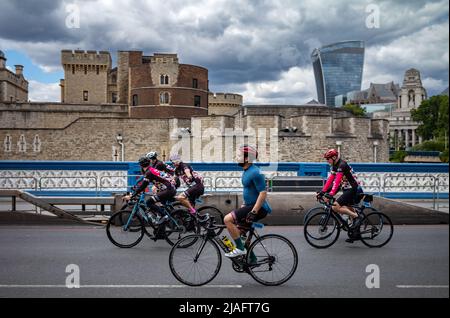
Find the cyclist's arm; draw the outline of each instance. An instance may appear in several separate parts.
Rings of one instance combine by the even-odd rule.
[[[330,192],[328,193],[332,196],[334,196],[337,192],[341,183],[342,179],[344,175],[343,172],[338,172],[334,180],[333,186]]]
[[[267,193],[266,184],[265,178],[263,174],[257,174],[253,180],[254,186],[255,184],[256,189],[259,193],[257,200],[254,206],[253,207],[253,211],[254,211],[258,212],[261,208],[265,201],[267,197]]]
[[[264,191],[260,192],[256,202],[252,210],[258,212],[262,207],[267,197],[267,191]]]
[[[137,196],[143,191],[144,191],[149,184],[150,184],[150,180],[146,178],[143,178],[143,180],[139,187],[137,188],[132,196],[132,198],[136,197]]]
[[[184,171],[185,174],[189,180],[192,180],[192,176],[193,177],[191,173],[189,168],[185,168]]]
[[[333,172],[328,178],[323,188],[322,187],[322,192],[325,193],[329,191],[333,184],[333,182],[335,178],[335,174]]]

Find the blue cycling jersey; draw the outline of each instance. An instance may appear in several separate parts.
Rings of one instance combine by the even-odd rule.
[[[266,190],[266,184],[265,177],[257,166],[252,165],[246,170],[245,170],[242,176],[243,192],[244,204],[247,206],[251,206],[255,204],[257,200],[260,193]],[[268,202],[266,200],[262,206],[268,213],[273,212]]]

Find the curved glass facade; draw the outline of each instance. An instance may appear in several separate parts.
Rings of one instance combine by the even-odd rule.
[[[335,96],[345,94],[350,91],[361,90],[364,60],[364,42],[360,41],[346,41],[325,46],[312,52],[311,57],[313,65],[319,102],[331,106],[335,106]]]

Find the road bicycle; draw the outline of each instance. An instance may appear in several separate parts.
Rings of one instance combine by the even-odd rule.
[[[287,282],[295,273],[298,263],[298,254],[293,244],[286,238],[280,235],[272,234],[260,236],[255,229],[265,227],[260,223],[252,223],[249,227],[240,226],[241,231],[248,232],[245,242],[247,255],[231,258],[232,268],[239,273],[245,272],[258,282],[268,286],[276,286]],[[218,237],[217,230],[226,226],[214,224],[214,218],[210,218],[206,233],[186,236],[176,243],[172,248],[169,258],[170,269],[175,278],[182,283],[191,286],[202,286],[212,281],[219,273],[222,263],[221,250],[226,253],[230,251],[223,241]]]
[[[387,244],[391,239],[393,235],[394,229],[392,222],[388,216],[372,207],[373,196],[368,194],[361,194],[361,199],[363,203],[360,205],[353,205],[352,207],[359,216],[360,221],[356,221],[357,224],[350,226],[347,221],[340,214],[333,211],[332,207],[335,201],[333,198],[327,204],[323,199],[319,199],[319,203],[324,206],[321,208],[315,208],[309,211],[309,215],[305,216],[304,235],[307,242],[312,246],[316,248],[327,248],[331,246],[336,242],[340,235],[341,230],[346,231],[349,238],[348,242],[359,240],[368,247],[381,247]]]

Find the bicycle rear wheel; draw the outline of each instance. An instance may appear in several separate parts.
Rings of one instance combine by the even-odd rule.
[[[316,248],[327,248],[334,244],[338,239],[340,234],[340,230],[339,223],[333,215],[330,215],[326,212],[320,212],[310,216],[307,220],[304,226],[304,235],[307,242],[312,246]]]
[[[108,239],[115,245],[121,248],[130,248],[136,246],[142,239],[144,235],[144,231],[143,222],[136,214],[131,218],[132,212],[127,210],[125,211],[120,211],[112,215],[108,222],[106,226],[106,230]]]
[[[361,222],[359,228],[359,232],[358,234],[363,244],[369,247],[381,247],[387,244],[391,239],[393,235],[394,229],[392,222],[388,216],[380,212],[373,212],[366,215]]]
[[[248,270],[250,275],[258,282],[267,286],[277,286],[282,284],[289,280],[294,274],[298,265],[298,255],[294,246],[289,240],[282,236],[273,234],[269,234],[261,237],[254,242],[250,247],[247,256],[247,263],[251,262],[251,253],[253,252],[256,257],[256,263],[249,266]]]
[[[173,246],[169,256],[169,262],[170,270],[177,280],[186,285],[191,286],[201,286],[206,284],[213,280],[217,275],[221,267],[222,259],[219,249],[215,242],[202,235],[191,235],[183,238]],[[189,246],[185,247],[187,241]],[[190,241],[195,243],[189,245]]]

